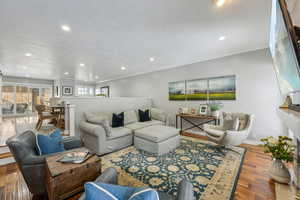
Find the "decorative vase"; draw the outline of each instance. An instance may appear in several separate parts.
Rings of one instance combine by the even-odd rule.
[[[220,112],[219,110],[215,110],[217,111],[213,111],[212,110],[211,115],[217,118],[219,118]]]
[[[277,182],[281,183],[285,183],[286,184],[290,182],[291,177],[289,172],[287,168],[281,160],[275,159],[274,159],[271,166],[270,166],[269,170],[269,174],[271,178]]]

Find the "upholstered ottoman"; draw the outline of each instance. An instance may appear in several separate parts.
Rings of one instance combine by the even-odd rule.
[[[178,129],[171,127],[160,125],[154,125],[156,126],[151,126],[144,128],[136,130],[134,136],[134,146],[138,149],[146,151],[150,153],[152,153],[160,155],[167,153],[172,150],[173,150],[180,145],[180,138],[179,129]]]

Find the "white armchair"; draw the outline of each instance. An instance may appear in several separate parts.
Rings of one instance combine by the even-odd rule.
[[[208,138],[219,146],[236,146],[242,144],[244,140],[248,137],[253,125],[254,117],[255,116],[251,114],[237,113],[223,113],[223,126],[216,126],[208,124],[204,124],[204,131],[205,131]],[[233,130],[228,128],[228,123],[233,123],[233,121],[237,118],[239,118],[240,122],[238,130]],[[226,116],[230,116],[231,119],[226,119]]]

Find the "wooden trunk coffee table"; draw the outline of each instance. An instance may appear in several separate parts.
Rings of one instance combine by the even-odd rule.
[[[87,148],[79,148],[71,151],[60,153],[56,155],[50,156],[46,159],[46,177],[45,179],[49,200],[60,200],[65,199],[77,193],[81,192],[84,188],[84,184],[89,181],[94,181],[101,173],[101,160],[98,156],[94,155],[92,156],[82,164],[78,164],[62,163],[56,161],[61,158],[64,154],[72,152],[83,151],[87,151]]]

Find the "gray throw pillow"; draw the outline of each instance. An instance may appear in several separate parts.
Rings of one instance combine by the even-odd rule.
[[[87,113],[85,113],[86,120],[90,123],[97,124],[103,127],[106,133],[106,134],[108,138],[111,134],[111,127],[107,116],[103,114]]]
[[[166,113],[162,110],[155,108],[151,108],[151,118],[154,119],[164,122],[166,122],[167,118],[166,120]]]
[[[128,111],[124,112],[124,125],[127,125],[133,123],[138,122],[137,114],[135,110],[130,110],[132,111]]]

